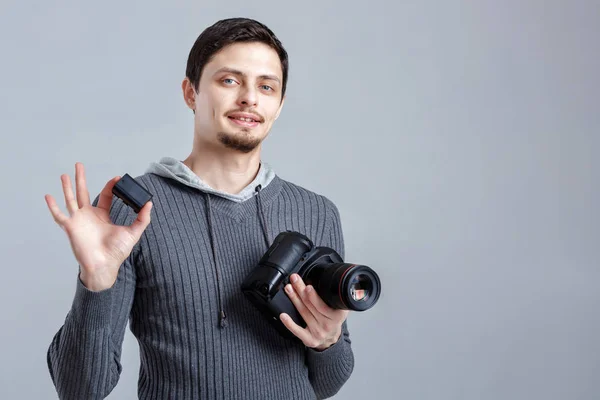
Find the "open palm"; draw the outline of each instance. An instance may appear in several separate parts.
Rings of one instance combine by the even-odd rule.
[[[129,255],[150,222],[150,211],[153,203],[148,202],[140,211],[136,220],[129,226],[115,225],[110,218],[110,209],[112,201],[112,188],[121,177],[116,177],[110,180],[102,190],[96,208],[91,204],[85,178],[84,164],[77,163],[75,176],[76,186],[76,197],[74,196],[69,175],[63,174],[61,178],[66,205],[69,215],[65,215],[58,206],[54,198],[50,195],[45,196],[48,207],[55,221],[66,233],[69,239],[72,250],[81,267],[81,279],[93,290],[101,290],[111,287],[116,280],[120,266]]]

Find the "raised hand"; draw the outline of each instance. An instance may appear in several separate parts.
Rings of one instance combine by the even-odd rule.
[[[53,196],[46,194],[45,199],[49,209],[55,221],[66,233],[69,239],[73,253],[81,268],[80,278],[87,288],[94,291],[99,291],[112,287],[116,280],[120,266],[130,254],[133,248],[150,222],[152,202],[148,202],[139,212],[136,220],[129,226],[115,225],[110,218],[110,209],[112,201],[112,189],[114,185],[121,177],[116,177],[107,182],[101,193],[96,208],[91,204],[85,178],[84,167],[82,163],[75,163],[76,198],[73,193],[70,177],[66,174],[61,175],[62,186],[69,217],[60,210]]]

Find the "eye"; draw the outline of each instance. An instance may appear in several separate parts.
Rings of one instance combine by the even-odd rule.
[[[261,89],[262,87],[264,90],[271,91],[275,90],[271,87],[267,85],[261,85]]]
[[[222,82],[228,85],[234,84],[235,82],[236,81],[230,78],[226,78],[222,80]]]

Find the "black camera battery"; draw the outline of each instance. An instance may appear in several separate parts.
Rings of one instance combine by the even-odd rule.
[[[112,193],[123,201],[127,205],[133,209],[137,214],[145,204],[152,199],[153,195],[142,186],[133,178],[128,174],[126,174],[113,186]]]

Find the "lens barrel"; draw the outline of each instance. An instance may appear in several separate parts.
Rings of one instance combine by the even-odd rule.
[[[381,290],[381,285],[379,277],[369,266],[346,263],[323,264],[315,264],[306,274],[304,279],[308,284],[312,284],[315,289],[324,302],[332,308],[337,309],[360,311],[364,311],[374,306],[379,298]]]

